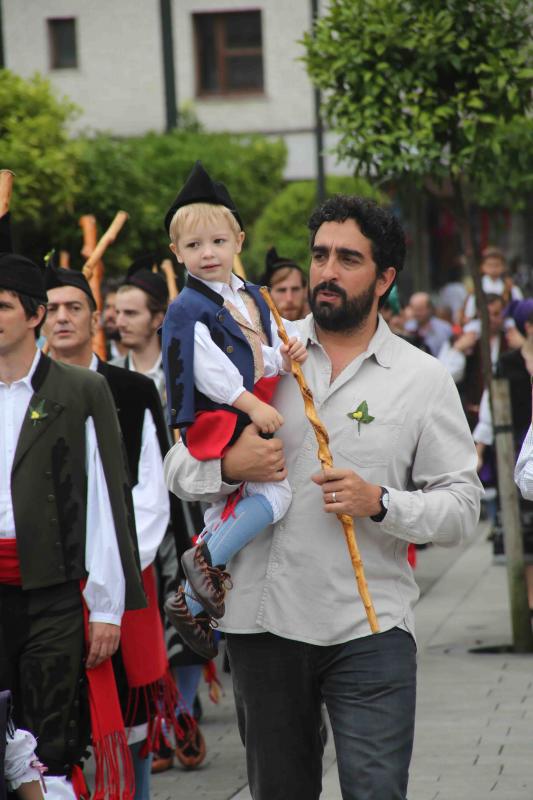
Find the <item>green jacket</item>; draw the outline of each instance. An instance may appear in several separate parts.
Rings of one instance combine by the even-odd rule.
[[[100,453],[107,484],[126,584],[126,609],[138,609],[146,605],[141,579],[133,507],[123,446],[114,403],[106,381],[103,377],[87,369],[62,364],[42,355],[32,379],[34,393],[24,420],[16,449],[11,476],[11,491],[23,589],[36,589],[86,577],[85,560],[87,475],[86,471],[85,424],[88,417],[93,419]]]

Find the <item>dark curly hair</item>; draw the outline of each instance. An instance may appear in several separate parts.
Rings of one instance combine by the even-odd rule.
[[[357,224],[364,236],[370,240],[373,258],[380,273],[390,267],[394,267],[398,272],[403,269],[406,251],[405,237],[401,224],[391,211],[383,208],[371,200],[355,196],[335,195],[328,199],[312,213],[307,226],[311,232],[311,247],[313,246],[316,234],[322,224],[328,222],[336,222],[341,223],[352,218]]]

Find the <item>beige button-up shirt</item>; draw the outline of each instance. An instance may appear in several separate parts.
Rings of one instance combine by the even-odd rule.
[[[406,556],[409,541],[453,546],[472,534],[478,521],[481,486],[476,473],[476,452],[453,379],[439,361],[392,334],[382,318],[366,352],[358,356],[331,382],[331,361],[317,339],[311,314],[299,324],[303,342],[307,341],[309,356],[303,368],[321,418],[328,431],[335,466],[352,469],[369,482],[387,487],[391,496],[388,513],[380,524],[367,518],[355,520],[356,534],[372,599],[382,632],[397,625],[414,634],[413,611],[419,592]],[[283,441],[293,499],[287,515],[248,544],[228,564],[234,584],[226,599],[226,612],[220,626],[223,631],[238,633],[269,631],[280,636],[318,645],[341,643],[370,633],[363,605],[359,597],[342,527],[336,516],[324,513],[321,489],[310,479],[319,469],[316,440],[303,408],[303,401],[293,376],[282,377],[273,401],[286,420],[279,433]],[[179,442],[165,458],[167,487],[183,499],[214,500],[236,488],[222,482],[220,461],[196,462]],[[366,399],[373,422],[360,425],[348,416]]]

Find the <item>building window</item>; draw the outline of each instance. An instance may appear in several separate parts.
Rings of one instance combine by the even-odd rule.
[[[196,45],[197,69],[197,94],[202,95],[213,95],[263,92],[263,73],[261,11],[247,11],[245,12],[210,13],[193,14]]]
[[[62,18],[60,19],[48,19],[48,28],[50,52],[50,69],[77,68],[76,26],[74,18]]]

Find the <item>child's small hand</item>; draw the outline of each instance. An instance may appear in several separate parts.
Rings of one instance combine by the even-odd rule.
[[[249,412],[249,415],[253,423],[255,423],[262,433],[274,433],[280,428],[283,423],[283,418],[276,409],[264,402],[258,401],[258,403],[254,409]]]
[[[305,345],[300,340],[295,337],[291,337],[287,345],[283,344],[279,347],[282,354],[283,368],[286,372],[289,372],[291,368],[291,360],[301,364],[304,363],[307,358],[307,351]]]

